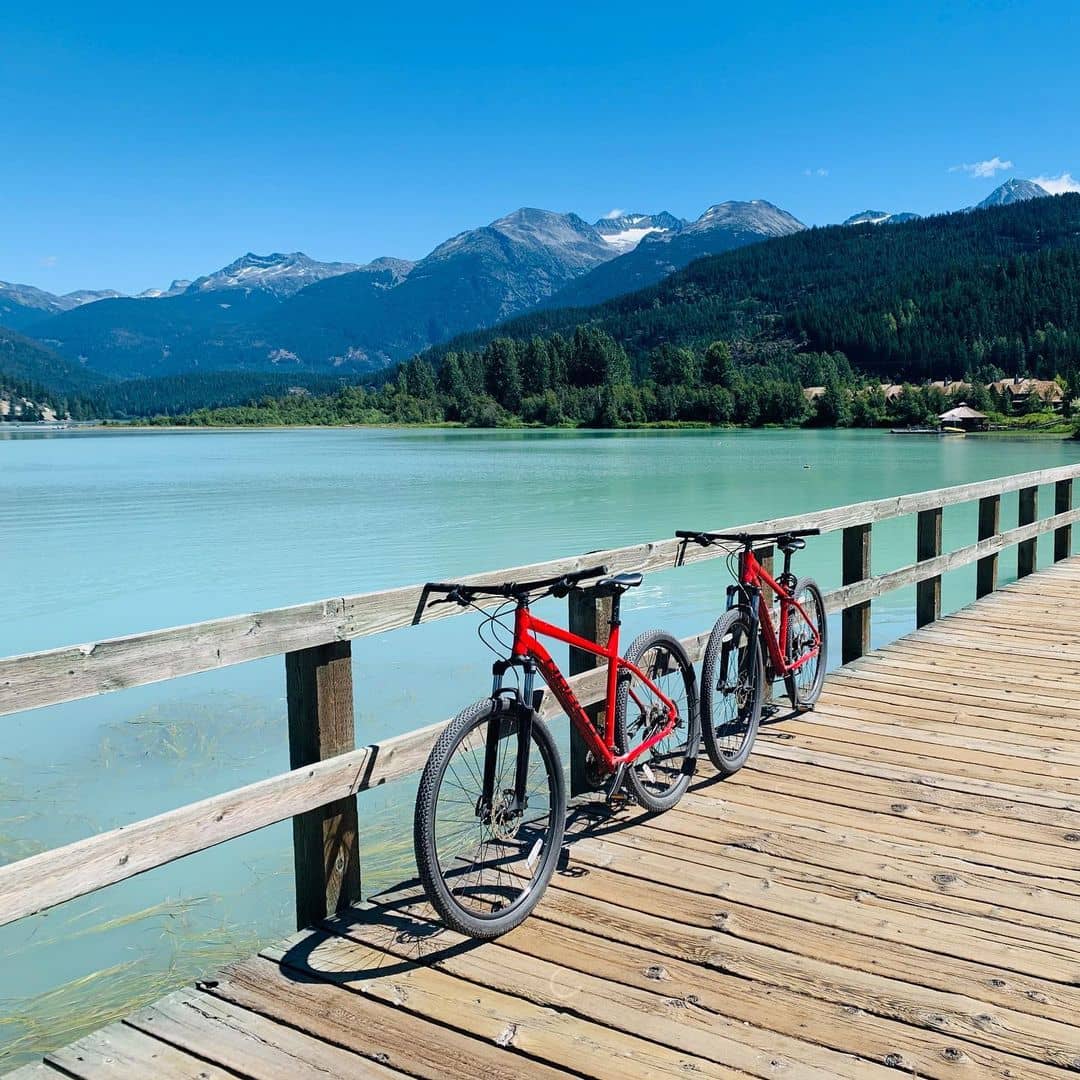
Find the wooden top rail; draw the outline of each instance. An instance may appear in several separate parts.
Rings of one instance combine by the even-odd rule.
[[[336,598],[0,659],[0,716],[335,642],[378,633],[410,625],[422,588],[417,585]],[[723,531],[763,531],[809,526],[828,532],[1080,476],[1080,463],[1059,467],[724,528]],[[614,573],[627,570],[655,571],[726,555],[725,547],[702,548],[669,538],[641,544],[462,577],[460,581],[507,580],[554,576],[604,561]],[[460,614],[460,609],[448,605],[428,614],[428,620]],[[692,507],[681,520],[672,522],[672,528],[696,526]],[[910,580],[898,581],[887,588],[920,580],[913,570]]]

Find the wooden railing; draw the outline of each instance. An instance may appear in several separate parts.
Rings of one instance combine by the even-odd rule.
[[[360,891],[357,793],[419,771],[445,720],[362,748],[355,748],[351,640],[410,625],[422,589],[419,585],[337,598],[70,647],[0,659],[0,716],[280,654],[285,655],[291,771],[0,867],[0,926],[285,819],[293,819],[297,924],[304,927],[356,900]],[[1071,552],[1071,527],[1080,517],[1072,505],[1072,484],[1080,465],[1068,466],[861,503],[789,517],[724,527],[723,531],[770,531],[803,526],[842,532],[842,586],[825,595],[828,611],[842,611],[841,659],[848,663],[869,649],[871,601],[896,588],[916,585],[916,624],[923,626],[940,616],[942,574],[976,562],[978,597],[996,588],[999,552],[1016,544],[1018,577],[1034,570],[1037,536],[1053,530],[1055,561]],[[552,576],[603,561],[612,570],[664,571],[727,555],[726,547],[702,548],[666,538],[654,542],[480,574],[461,580],[522,579]],[[871,573],[872,525],[912,513],[916,518],[915,562],[876,576]],[[946,553],[942,551],[942,508],[978,500],[978,537],[974,543]],[[596,639],[606,631],[606,600],[589,589],[570,593],[569,625],[579,634]],[[571,656],[572,683],[585,704],[603,698],[603,680],[586,657]],[[1000,532],[1000,498],[1019,491],[1017,527]],[[1038,519],[1038,486],[1054,483],[1054,515]],[[583,790],[580,746],[571,745],[572,790]],[[708,630],[685,641],[693,659],[699,659]],[[450,606],[433,610],[429,618],[453,617],[460,609]],[[674,527],[694,524],[692,509]],[[550,701],[544,711],[553,716],[558,706]]]

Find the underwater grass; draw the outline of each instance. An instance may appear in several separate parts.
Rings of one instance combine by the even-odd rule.
[[[292,851],[285,835],[259,852],[232,841],[233,868],[225,894],[177,896],[124,912],[124,897],[138,895],[121,882],[109,896],[56,909],[8,952],[12,977],[0,1000],[0,1072],[32,1061],[238,959],[248,956],[293,930]],[[178,792],[191,799],[190,776],[210,777],[221,791],[230,784],[224,776],[267,771],[268,748],[286,748],[284,711],[239,694],[205,703],[182,701],[149,708],[105,724],[95,747],[79,767],[111,773],[110,785],[125,774],[138,785],[125,809]],[[111,819],[111,813],[82,787],[69,762],[41,770],[41,783],[0,776],[0,863],[98,830],[87,809]],[[372,895],[415,875],[410,822],[416,782],[415,776],[360,795],[363,894]],[[49,974],[51,958],[78,942],[87,955],[86,971],[68,966],[42,993],[18,994],[19,970],[35,973],[35,990]],[[198,891],[200,878],[198,868],[189,880]]]
[[[240,957],[253,954],[264,944],[256,930],[222,921],[218,925],[195,927],[186,916],[206,902],[207,897],[165,901],[140,911],[95,923],[77,933],[108,933],[163,918],[159,939],[168,942],[169,954],[164,966],[147,949],[142,955],[93,971],[24,1000],[0,999],[0,1068],[6,1070],[40,1058],[46,1053],[98,1029],[163,996],[182,985],[209,974]],[[61,934],[58,941],[71,940],[72,934]],[[283,931],[274,929],[274,938]]]

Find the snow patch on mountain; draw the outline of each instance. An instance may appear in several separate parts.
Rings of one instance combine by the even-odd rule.
[[[152,298],[154,299],[174,296],[184,292],[191,286],[192,282],[190,279],[175,279],[167,289],[152,288],[143,291],[137,294],[138,298]]]
[[[864,210],[846,219],[842,224],[846,225],[867,224],[879,225],[884,224],[896,224],[920,219],[921,215],[910,212],[897,212],[893,213],[876,210]]]
[[[684,222],[665,211],[658,214],[631,213],[609,214],[594,223],[594,227],[600,234],[605,243],[611,246],[616,254],[622,254],[633,249],[649,234],[676,232],[683,228]]]
[[[682,231],[683,235],[705,232],[720,229],[732,232],[745,232],[767,237],[778,237],[804,230],[806,226],[793,216],[768,201],[755,199],[750,201],[728,201],[711,206],[695,221],[687,225]]]
[[[280,297],[290,296],[312,283],[361,269],[356,263],[321,263],[300,252],[259,255],[249,252],[217,272],[196,279],[185,291],[195,293],[235,289],[264,291]]]

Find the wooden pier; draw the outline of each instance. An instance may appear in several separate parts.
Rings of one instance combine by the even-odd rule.
[[[8,921],[295,813],[298,919],[316,926],[72,1044],[14,1075],[44,1078],[543,1077],[993,1077],[1028,1080],[1080,1072],[1080,559],[1071,558],[1071,482],[1079,466],[804,515],[799,523],[844,530],[844,585],[827,596],[831,610],[843,610],[845,666],[831,675],[814,713],[770,719],[744,772],[721,784],[705,768],[677,809],[651,819],[628,807],[611,811],[582,794],[572,812],[565,860],[533,918],[497,942],[477,946],[432,923],[415,884],[359,905],[357,791],[418,768],[439,724],[374,747],[351,749],[351,695],[344,693],[348,642],[333,638],[306,645],[320,656],[290,660],[295,768],[288,774],[0,868],[0,920]],[[252,649],[229,619],[0,663],[0,712],[119,688],[124,672],[152,675],[168,654],[169,677],[212,648]],[[869,603],[887,588],[918,583],[918,630],[877,651],[867,648]],[[870,522],[917,513],[916,563],[876,577],[870,575]],[[414,589],[325,602],[336,627],[351,617],[347,638],[390,628]],[[311,606],[246,618],[265,656],[288,637],[312,632]],[[979,541],[949,554],[941,553],[941,507],[979,499]],[[941,572],[978,561],[980,600],[939,619]],[[603,555],[616,567],[670,568],[703,557],[666,541]],[[1018,582],[995,590],[998,553],[1018,543]],[[1053,530],[1055,565],[1034,573],[1034,537]],[[1000,532],[997,500],[1020,490],[1018,527]],[[1054,515],[1037,518],[1037,485],[1054,483]],[[189,652],[163,650],[161,638],[189,642]],[[303,733],[307,743],[309,766],[295,761]],[[595,675],[576,676],[586,693]]]

